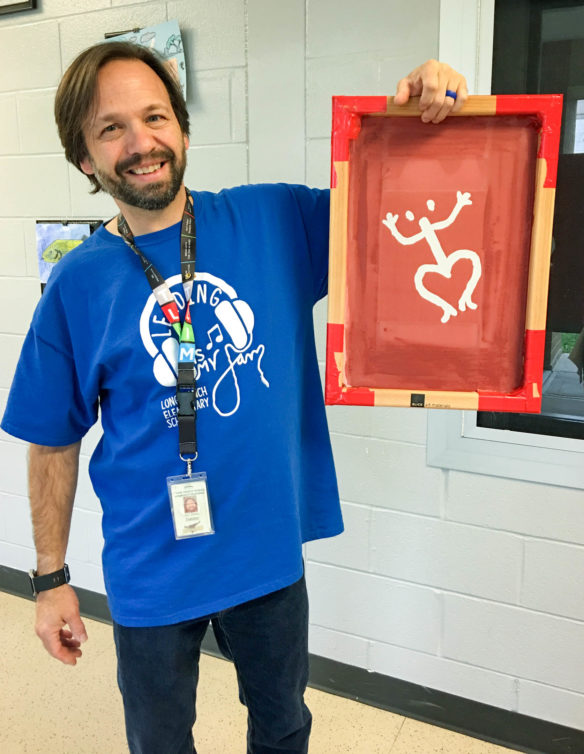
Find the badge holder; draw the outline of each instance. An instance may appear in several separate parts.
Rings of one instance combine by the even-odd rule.
[[[167,485],[176,539],[189,538],[214,534],[213,524],[207,486],[207,477],[205,472],[190,473],[190,463],[188,463],[188,470],[187,474],[167,478]]]
[[[176,539],[181,539],[214,534],[208,491],[206,472],[192,473],[192,464],[198,458],[196,432],[196,412],[195,403],[196,387],[192,364],[185,365],[179,361],[177,383],[177,391],[179,442],[179,456],[187,465],[187,473],[183,475],[168,477],[167,484]]]

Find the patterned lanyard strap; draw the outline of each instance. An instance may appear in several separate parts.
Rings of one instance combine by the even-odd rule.
[[[118,231],[123,239],[139,258],[154,295],[167,321],[179,337],[179,350],[176,395],[178,411],[179,455],[189,465],[197,458],[196,417],[196,391],[195,342],[191,316],[191,295],[186,295],[187,303],[184,320],[182,324],[176,301],[166,281],[151,262],[144,255],[136,245],[134,236],[125,218],[120,214],[118,218]],[[196,231],[194,214],[190,194],[186,189],[186,200],[182,218],[180,246],[181,260],[181,274],[184,287],[192,282],[195,276],[196,242]]]

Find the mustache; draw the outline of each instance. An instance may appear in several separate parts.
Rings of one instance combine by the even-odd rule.
[[[173,151],[169,149],[160,149],[149,153],[146,155],[136,153],[116,164],[115,172],[120,176],[125,172],[141,164],[146,159],[151,159],[162,162],[171,161],[175,159],[175,155]]]

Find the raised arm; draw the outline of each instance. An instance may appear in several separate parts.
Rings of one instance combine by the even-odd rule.
[[[29,454],[29,492],[35,545],[37,553],[37,574],[42,575],[59,570],[64,565],[78,474],[80,442],[59,448],[31,444]],[[75,665],[82,653],[79,645],[87,639],[86,629],[80,616],[77,597],[73,589],[67,583],[56,588],[40,592],[37,597],[35,630],[49,654],[66,664]]]
[[[463,192],[457,191],[457,200],[455,205],[449,216],[445,220],[433,223],[433,227],[436,229],[443,229],[450,226],[454,221],[460,212],[463,206],[468,206],[472,205],[471,195],[470,192]]]
[[[403,236],[397,229],[397,221],[400,215],[388,212],[385,219],[382,220],[382,224],[386,226],[399,243],[403,245],[411,245],[416,243],[425,236],[421,232],[410,237]]]

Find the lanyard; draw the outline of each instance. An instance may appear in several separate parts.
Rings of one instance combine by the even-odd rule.
[[[187,463],[188,474],[190,475],[192,462],[197,458],[196,417],[196,394],[195,343],[191,315],[191,296],[185,294],[187,304],[184,320],[182,324],[176,301],[168,285],[156,268],[143,254],[137,246],[133,235],[125,218],[120,214],[118,218],[118,231],[123,239],[138,256],[155,297],[167,321],[179,337],[179,350],[176,395],[178,409],[179,457]],[[181,258],[181,274],[184,287],[192,282],[195,276],[196,242],[196,231],[194,213],[189,193],[186,189],[186,199],[181,226],[180,252]]]

